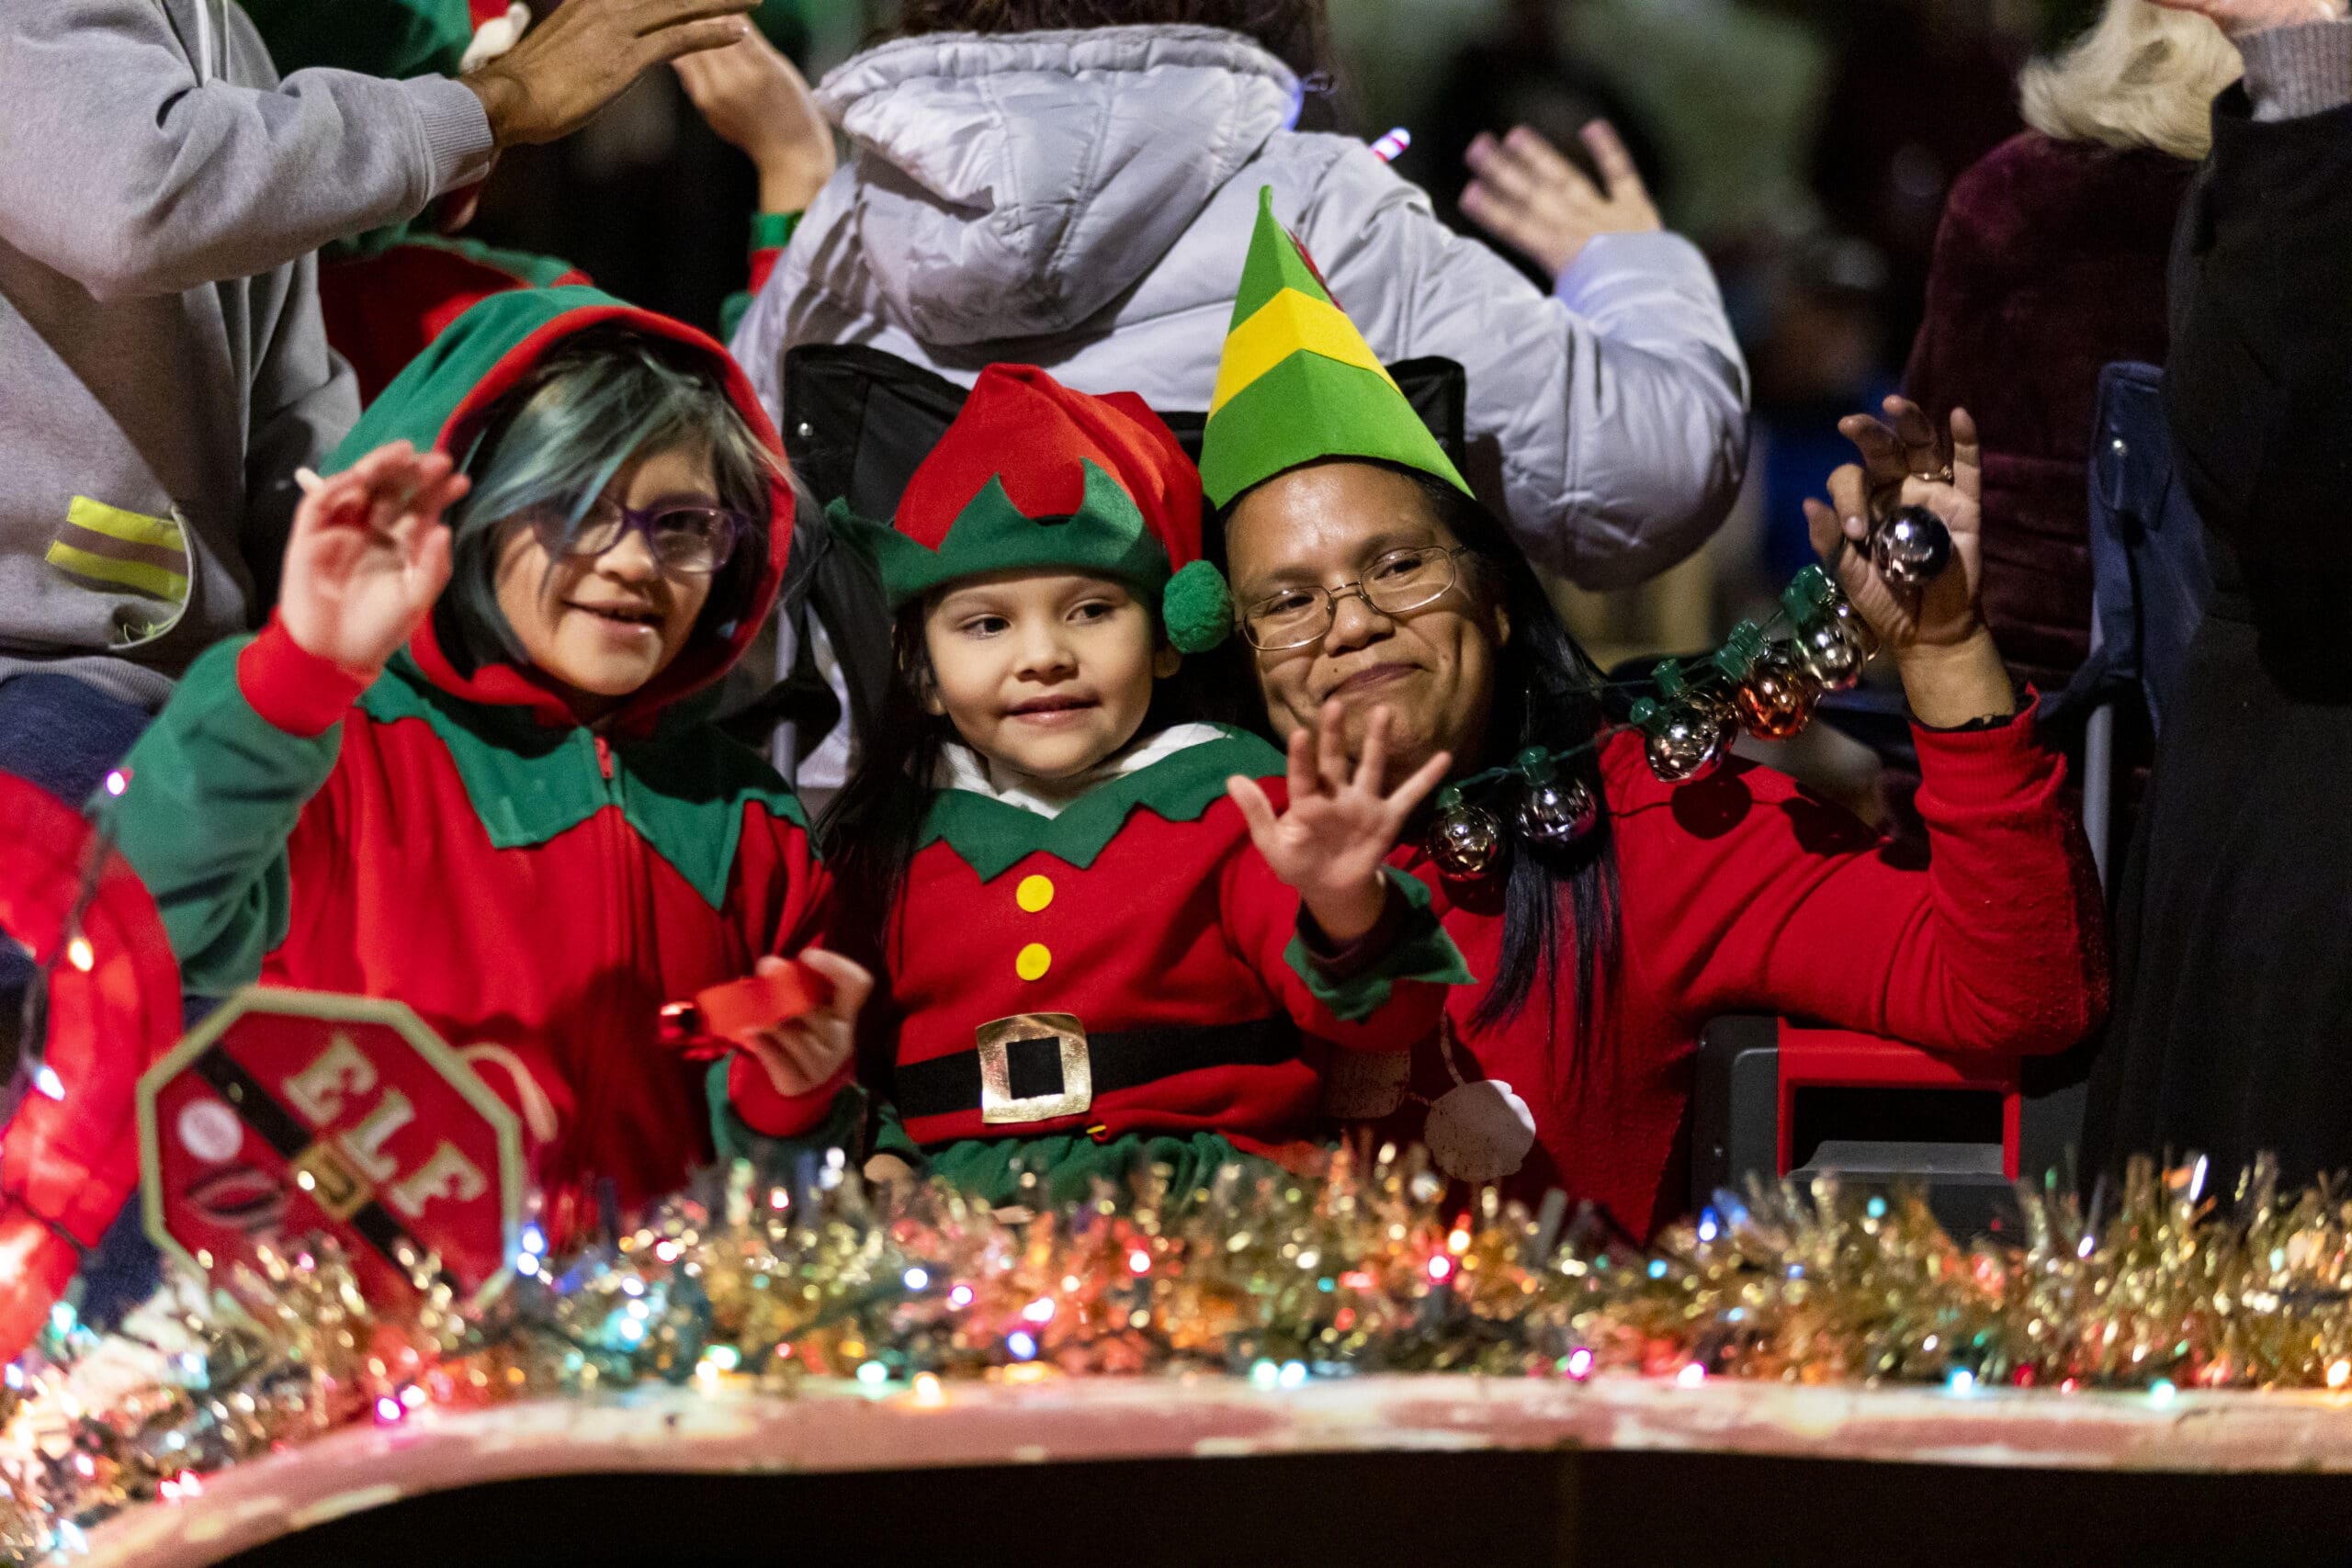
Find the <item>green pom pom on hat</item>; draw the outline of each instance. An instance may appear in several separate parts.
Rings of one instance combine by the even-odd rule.
[[[1179,652],[1189,655],[1207,652],[1220,645],[1232,632],[1235,623],[1234,601],[1225,576],[1207,560],[1194,560],[1174,573],[1162,592],[1162,623],[1170,642]]]

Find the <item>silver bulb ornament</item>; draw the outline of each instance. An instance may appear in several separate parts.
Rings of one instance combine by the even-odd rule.
[[[1799,627],[1794,645],[1798,662],[1825,691],[1846,691],[1859,684],[1867,658],[1834,620],[1826,619]]]
[[[1441,798],[1439,813],[1427,836],[1425,847],[1442,875],[1462,879],[1475,879],[1487,874],[1500,858],[1504,845],[1503,830],[1495,816],[1482,807],[1464,803],[1457,791],[1449,789]]]
[[[1571,844],[1590,833],[1598,822],[1598,805],[1589,788],[1580,780],[1555,778],[1522,784],[1515,811],[1515,828],[1520,835],[1534,843],[1554,846]]]
[[[1678,784],[1704,777],[1720,766],[1726,753],[1728,735],[1721,716],[1708,705],[1679,699],[1664,705],[1645,697],[1634,705],[1632,721],[1644,731],[1645,758],[1654,774],[1664,783]]]
[[[1952,544],[1949,527],[1939,516],[1928,507],[1914,504],[1901,507],[1878,521],[1868,538],[1869,553],[1876,571],[1892,585],[1905,589],[1921,588],[1942,572],[1951,560]]]

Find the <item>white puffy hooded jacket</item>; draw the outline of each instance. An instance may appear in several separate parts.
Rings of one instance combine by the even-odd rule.
[[[1292,71],[1243,35],[1194,26],[1141,26],[990,36],[935,33],[892,41],[855,57],[824,78],[818,97],[854,144],[854,155],[813,203],[731,344],[779,423],[782,355],[800,343],[865,344],[967,383],[990,361],[1035,363],[1081,391],[1133,390],[1164,410],[1206,410],[1262,186],[1272,186],[1275,214],[1305,243],[1340,303],[1384,361],[1442,355],[1465,367],[1471,482],[1509,518],[1532,559],[1588,588],[1623,585],[1652,576],[1703,543],[1732,503],[1744,467],[1747,374],[1707,264],[1689,242],[1666,232],[1597,236],[1546,297],[1484,245],[1440,224],[1425,195],[1348,137],[1292,132],[1300,85]]]

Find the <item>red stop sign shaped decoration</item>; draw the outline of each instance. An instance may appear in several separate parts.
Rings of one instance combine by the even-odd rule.
[[[413,1295],[406,1259],[434,1255],[460,1303],[482,1301],[508,1282],[526,1190],[519,1121],[459,1056],[402,1003],[381,999],[250,986],[231,998],[142,1077],[138,1091],[145,1226],[158,1246],[219,1281],[266,1245],[282,1254],[310,1233],[334,1235],[351,1258],[370,1300],[397,1302]]]

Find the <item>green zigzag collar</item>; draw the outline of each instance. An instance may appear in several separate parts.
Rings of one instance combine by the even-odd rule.
[[[428,725],[446,748],[494,849],[541,845],[584,822],[607,805],[618,804],[628,823],[715,909],[724,902],[741,834],[742,810],[752,801],[806,830],[808,822],[799,803],[763,760],[708,726],[683,719],[664,723],[650,739],[612,744],[614,777],[604,780],[592,732],[578,727],[558,728],[451,696],[431,683],[402,651],[358,703],[376,723],[418,718]]]
[[[1032,853],[1045,851],[1080,870],[1087,869],[1136,810],[1144,808],[1170,822],[1195,821],[1226,792],[1226,779],[1237,773],[1256,779],[1282,774],[1285,758],[1261,738],[1219,725],[1223,739],[1190,746],[1146,767],[1098,785],[1057,815],[1051,818],[969,791],[949,788],[939,793],[927,815],[917,849],[943,840],[987,883]]]

